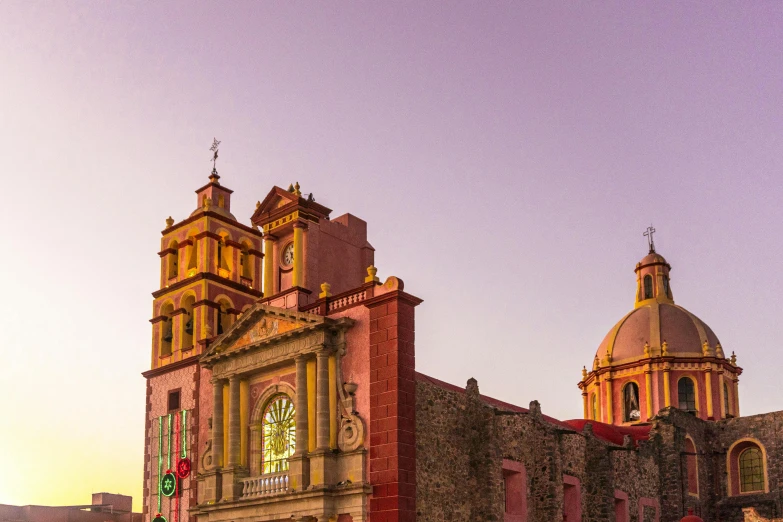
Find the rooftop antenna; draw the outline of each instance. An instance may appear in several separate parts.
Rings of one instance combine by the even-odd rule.
[[[643,234],[643,235],[647,237],[649,249],[649,254],[655,253],[655,248],[653,235],[656,231],[651,224]]]

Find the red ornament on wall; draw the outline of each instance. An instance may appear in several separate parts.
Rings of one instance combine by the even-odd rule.
[[[186,478],[191,472],[192,468],[192,464],[190,458],[182,458],[178,460],[176,467],[177,476],[180,478]]]

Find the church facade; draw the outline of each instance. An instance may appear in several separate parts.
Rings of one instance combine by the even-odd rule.
[[[297,521],[305,522],[498,521],[676,522],[691,510],[708,522],[744,521],[743,509],[754,507],[761,517],[783,516],[783,448],[780,444],[783,412],[741,418],[738,383],[742,370],[706,324],[674,302],[667,261],[653,249],[636,266],[636,306],[607,335],[579,383],[585,418],[563,421],[546,416],[536,400],[524,408],[481,395],[475,379],[461,388],[415,371],[415,309],[423,301],[409,292],[398,277],[378,278],[366,223],[349,213],[339,216],[296,186],[272,188],[245,225],[231,213],[231,194],[214,169],[208,183],[197,190],[196,210],[179,222],[169,218],[161,238],[159,288],[153,292],[151,366],[147,372],[143,520],[162,522]]]

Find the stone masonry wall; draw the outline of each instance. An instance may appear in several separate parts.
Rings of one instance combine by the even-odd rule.
[[[659,479],[653,444],[642,443],[639,449],[611,445],[596,438],[588,427],[581,433],[545,418],[536,402],[531,403],[531,411],[523,412],[489,405],[479,394],[475,380],[469,381],[465,393],[445,388],[424,380],[418,380],[416,395],[416,446],[417,520],[422,522],[503,521],[505,513],[503,467],[504,459],[523,463],[527,476],[527,522],[563,521],[563,475],[575,476],[582,484],[582,522],[614,522],[614,490],[619,489],[628,494],[632,521],[637,519],[639,497],[657,498]]]

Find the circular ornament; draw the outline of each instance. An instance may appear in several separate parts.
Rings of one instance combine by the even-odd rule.
[[[178,460],[176,468],[176,473],[179,478],[186,478],[191,473],[192,467],[192,461],[188,458],[182,458]]]
[[[166,518],[161,514],[157,514],[153,520],[152,522],[167,522]]]
[[[163,495],[169,497],[173,496],[176,492],[177,488],[177,477],[175,473],[168,471],[161,479],[160,489]]]

